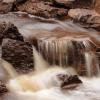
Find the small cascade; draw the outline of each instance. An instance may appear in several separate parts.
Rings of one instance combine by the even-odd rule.
[[[53,65],[57,65],[65,67],[67,66],[71,66],[75,68],[78,72],[80,75],[84,75],[84,74],[88,76],[98,75],[100,72],[99,68],[99,64],[98,59],[96,53],[96,46],[89,40],[90,39],[85,37],[81,38],[64,37],[62,38],[51,37],[47,38],[48,37],[44,38],[39,38],[38,41],[38,49],[39,53],[41,53],[44,58],[48,63],[49,61],[49,64]]]
[[[100,70],[98,61],[95,54],[93,53],[95,52],[85,52],[85,59],[86,63],[87,75],[90,76],[98,74],[99,75],[100,74]]]

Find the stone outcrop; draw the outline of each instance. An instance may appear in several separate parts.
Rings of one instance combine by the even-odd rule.
[[[88,8],[90,9],[94,7],[94,0],[2,0],[0,3],[0,13],[7,13],[13,11],[22,11],[35,15],[47,18],[57,18],[65,16],[67,16],[67,13],[69,9],[80,8]],[[98,0],[95,6],[96,6],[96,9],[99,9],[98,2]]]
[[[72,19],[73,17],[74,22],[78,22],[82,24],[83,25],[85,26],[83,27],[92,28],[93,28],[99,31],[100,31],[100,15],[96,12],[94,10],[82,9],[72,9],[70,10],[69,10],[68,14]]]
[[[19,32],[16,26],[13,25],[15,24],[2,22],[0,24],[0,44],[1,44],[3,39],[5,38],[16,39],[14,40],[24,41],[24,38],[23,37]]]
[[[41,0],[42,1],[36,0],[27,0],[25,3],[21,4],[17,3],[19,4],[16,4],[17,8],[17,10],[23,11],[31,14],[43,17],[47,18],[51,18],[56,17],[54,18],[59,17],[61,17],[65,15],[67,15],[67,11],[69,10],[62,8],[60,8],[60,9],[54,6],[53,7],[51,2],[44,2]]]
[[[8,39],[4,39],[2,43],[2,59],[6,60],[7,61],[12,64],[17,71],[17,72],[22,73],[27,73],[33,70],[34,67],[33,62],[33,52],[32,45],[28,42],[24,42],[16,40]]]

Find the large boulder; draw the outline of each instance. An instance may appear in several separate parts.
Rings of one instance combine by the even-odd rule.
[[[7,61],[13,65],[17,72],[22,73],[28,73],[33,70],[33,66],[34,68],[33,63],[33,52],[32,45],[28,42],[24,42],[16,40],[8,39],[4,39],[2,43],[2,59],[6,60]]]
[[[62,8],[60,8],[60,9],[56,7],[52,6],[53,5],[49,2],[40,1],[36,0],[27,0],[25,3],[21,4],[17,3],[19,4],[16,4],[17,8],[17,10],[23,11],[31,14],[43,17],[48,18],[57,17],[61,17],[67,15],[67,11],[69,10]]]
[[[0,24],[0,44],[1,44],[3,39],[5,38],[16,39],[14,40],[24,41],[24,38],[23,37],[19,32],[17,28],[14,24],[10,23],[2,22]]]
[[[74,22],[78,22],[82,24],[83,25],[85,26],[83,27],[92,28],[93,28],[99,31],[100,31],[100,14],[99,14],[95,11],[94,10],[82,9],[70,9],[68,13],[68,14],[72,19],[73,17]]]

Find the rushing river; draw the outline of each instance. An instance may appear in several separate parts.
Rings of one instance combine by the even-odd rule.
[[[5,21],[14,23],[18,28],[20,32],[25,38],[25,40],[31,41],[33,44],[35,39],[37,40],[37,44],[36,47],[41,56],[40,56],[34,52],[32,53],[35,53],[36,66],[51,66],[56,65],[65,67],[67,66],[71,66],[76,68],[76,70],[79,74],[84,73],[83,69],[84,71],[85,69],[85,74],[88,75],[84,77],[80,76],[80,78],[83,82],[83,84],[76,88],[77,89],[69,90],[60,90],[60,88],[56,87],[49,89],[47,89],[41,90],[35,93],[31,92],[25,92],[9,93],[2,98],[1,100],[50,100],[100,100],[100,85],[99,87],[100,81],[99,73],[100,62],[98,58],[98,54],[100,54],[100,52],[96,52],[100,47],[100,34],[94,30],[92,29],[86,29],[84,28],[80,25],[74,23],[70,20],[63,21],[59,21],[54,19],[46,19],[34,16],[19,12],[19,13],[0,15],[0,21]],[[86,66],[85,67],[85,68],[82,67]]]

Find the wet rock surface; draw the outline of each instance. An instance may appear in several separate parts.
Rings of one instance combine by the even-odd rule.
[[[8,90],[3,82],[0,80],[0,97],[8,92]]]
[[[15,25],[11,23],[1,22],[0,25],[0,44],[1,44],[3,39],[5,38],[16,39],[14,40],[24,41],[23,37],[19,32],[16,26],[13,26]]]
[[[0,13],[7,13],[11,11],[12,11],[13,7],[13,5],[14,4],[10,3],[9,4],[4,2],[0,2]]]
[[[83,25],[85,26],[83,27],[92,28],[93,28],[99,31],[100,31],[100,15],[96,12],[94,10],[82,9],[71,9],[70,11],[69,9],[69,13],[68,11],[69,16],[73,18],[74,22],[78,22],[82,24]]]
[[[58,18],[62,17],[67,16],[67,13],[69,9],[76,8],[89,8],[89,9],[94,7],[94,0],[47,0],[49,1],[45,0],[9,0],[5,1],[7,0],[2,0],[0,3],[1,7],[0,5],[0,13],[5,13],[13,11],[21,11],[29,13],[35,15],[47,18]],[[96,8],[98,8],[97,6]]]
[[[15,40],[9,39],[4,39],[2,45],[2,58],[12,64],[17,71],[17,72],[22,73],[27,73],[33,70],[33,52],[32,45],[31,44],[27,42],[23,42]]]
[[[41,0],[42,1],[34,0],[27,0],[25,3],[21,4],[17,4],[17,9],[21,11],[24,11],[31,14],[43,17],[47,18],[51,18],[55,17],[53,18],[60,17],[67,15],[68,10],[63,8],[60,8],[60,9],[54,6],[53,7],[51,2],[45,2]]]
[[[78,87],[76,86],[80,86],[78,85],[83,83],[82,82],[77,75],[67,76],[69,75],[60,74],[56,76],[62,81],[61,88],[64,89],[72,89]]]

